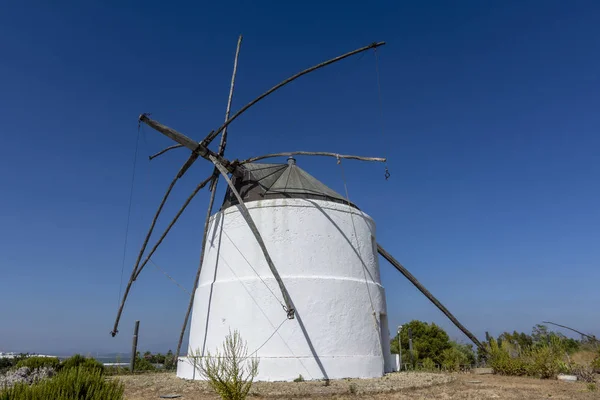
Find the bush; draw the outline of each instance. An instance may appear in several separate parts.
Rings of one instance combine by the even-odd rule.
[[[437,367],[435,362],[429,358],[425,358],[422,362],[421,369],[422,371],[431,372],[437,372]]]
[[[412,329],[413,347],[418,356],[414,361],[416,362],[430,358],[435,364],[441,364],[443,360],[442,354],[444,350],[448,349],[452,346],[449,337],[445,331],[434,323],[429,324],[418,320],[413,320],[402,327],[400,334],[400,340],[402,348],[403,359],[410,360],[409,349],[408,329]],[[392,353],[398,353],[398,335],[390,341]]]
[[[26,357],[22,359],[16,364],[16,368],[21,368],[25,367],[29,368],[33,370],[45,367],[50,368],[57,370],[60,368],[60,360],[55,357],[50,357],[33,356],[29,357]]]
[[[591,365],[592,369],[597,373],[600,373],[600,352],[599,350],[598,354],[592,362]]]
[[[146,372],[151,371],[155,371],[156,367],[153,365],[149,359],[144,357],[140,357],[139,353],[138,351],[135,363],[135,371],[142,371]]]
[[[0,400],[46,400],[50,399],[55,400],[123,400],[124,386],[117,381],[106,381],[99,370],[90,370],[80,365],[79,367],[66,369],[57,374],[54,378],[40,381],[31,385],[24,383],[19,383],[10,388],[0,390]]]
[[[475,362],[475,354],[471,345],[456,343],[458,342],[451,342],[452,347],[447,349],[443,351],[442,356],[442,366],[446,371],[455,372],[459,371],[461,368],[461,366],[470,365]]]
[[[100,362],[93,358],[87,358],[79,354],[75,354],[75,355],[65,360],[61,364],[61,369],[69,369],[81,367],[87,369],[91,371],[98,371],[102,375],[105,371],[104,365]]]
[[[209,352],[206,356],[201,358],[198,366],[201,374],[208,380],[209,384],[222,399],[227,400],[242,400],[246,398],[251,388],[254,379],[257,375],[259,362],[257,358],[249,358],[247,352],[247,345],[242,340],[238,332],[234,331],[232,335],[231,331],[224,340],[222,353],[218,349],[214,356]],[[197,360],[199,354],[195,354],[194,360]]]

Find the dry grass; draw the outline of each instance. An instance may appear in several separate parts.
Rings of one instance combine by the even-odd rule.
[[[575,353],[571,356],[571,359],[574,363],[582,365],[590,365],[591,363],[597,355],[598,354],[596,351],[590,350],[582,350]]]
[[[589,392],[585,383],[576,383],[526,378],[507,377],[491,375],[409,373],[394,373],[378,379],[352,379],[331,381],[327,387],[324,382],[257,382],[251,392],[250,398],[285,399],[346,399],[352,397],[381,400],[398,399],[439,399],[460,400],[503,399],[512,400],[535,399],[553,399],[598,400],[598,393]],[[165,394],[182,394],[181,400],[205,400],[218,398],[205,382],[180,380],[173,374],[162,373],[119,377],[125,385],[125,398],[129,400],[139,400],[156,399]],[[351,393],[351,385],[355,386],[356,394]]]

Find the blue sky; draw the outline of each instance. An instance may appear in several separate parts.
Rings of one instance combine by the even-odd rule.
[[[174,348],[187,302],[186,295],[150,264],[135,284],[116,339],[109,336],[116,311],[138,116],[142,111],[198,140],[222,123],[237,35],[244,34],[233,108],[238,109],[270,86],[306,67],[374,41],[388,41],[379,52],[383,109],[378,104],[374,54],[368,52],[306,76],[273,95],[231,125],[227,155],[232,158],[289,150],[316,150],[389,157],[390,181],[385,181],[383,165],[345,161],[350,198],[377,221],[379,242],[416,275],[477,336],[511,330],[529,331],[534,324],[549,319],[600,335],[598,316],[600,269],[599,145],[600,6],[594,1],[410,2],[226,2],[74,2],[58,3],[5,1],[0,18],[0,107],[2,146],[0,161],[0,350],[69,352],[127,351],[134,319],[141,320],[140,347],[162,350]],[[132,215],[125,267],[128,275],[152,215],[168,183],[188,154],[176,150],[150,163],[146,157],[171,143],[148,127],[140,132]],[[207,194],[198,197],[153,260],[188,288],[196,271]],[[389,265],[381,261],[382,279],[386,288],[391,327],[415,318],[441,324],[453,337],[466,340],[426,299]],[[199,161],[176,188],[158,228],[163,228],[195,185],[211,171],[207,164]],[[344,191],[336,160],[300,158],[298,164],[336,190]]]

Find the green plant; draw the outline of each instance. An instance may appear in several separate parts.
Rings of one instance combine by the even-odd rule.
[[[60,360],[55,357],[32,356],[30,357],[26,357],[22,359],[16,364],[16,368],[27,367],[31,369],[38,369],[43,367],[47,367],[52,368],[55,370],[59,369],[60,365]]]
[[[105,370],[104,365],[100,362],[93,358],[85,357],[79,354],[76,354],[71,357],[63,361],[60,366],[62,370],[67,369],[82,367],[89,370],[94,371],[99,371],[100,374],[104,374]]]
[[[213,356],[209,351],[206,356],[201,358],[198,366],[201,374],[208,380],[209,384],[222,399],[227,400],[242,400],[246,398],[258,373],[259,360],[256,357],[250,358],[247,353],[247,345],[241,338],[237,330],[229,333],[225,338],[222,351],[218,350]],[[197,354],[193,359],[197,359],[199,355]]]
[[[50,399],[55,400],[123,400],[124,386],[119,381],[106,381],[99,370],[89,370],[82,366],[66,369],[60,372],[51,379],[44,380],[31,385],[19,383],[10,388],[6,388],[0,391],[0,400],[46,400]]]
[[[420,369],[424,371],[430,372],[434,372],[437,371],[437,367],[434,361],[429,358],[425,358],[422,362],[421,368]]]
[[[600,352],[599,350],[598,354],[593,361],[592,360],[591,366],[596,373],[600,373]]]
[[[588,391],[593,392],[597,391],[597,387],[595,383],[588,383],[587,388]]]
[[[294,380],[294,382],[303,382],[305,381],[304,377],[300,374],[297,379],[296,377]]]
[[[461,366],[474,364],[475,360],[475,354],[471,345],[461,344],[455,342],[451,342],[452,347],[444,350],[442,353],[442,366],[444,370],[451,372],[456,372],[460,370]]]
[[[418,320],[414,320],[403,326],[400,332],[400,342],[402,349],[403,359],[410,360],[409,355],[409,346],[408,329],[412,329],[413,347],[418,356],[414,359],[415,362],[429,358],[437,364],[441,364],[443,360],[442,355],[443,351],[451,347],[451,343],[449,337],[445,331],[434,323],[429,324]],[[398,353],[398,334],[396,337],[390,341],[390,344],[392,353]]]
[[[357,394],[357,386],[353,381],[349,386],[349,390],[350,394],[355,395]]]

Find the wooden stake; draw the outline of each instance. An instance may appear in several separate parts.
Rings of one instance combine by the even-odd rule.
[[[133,373],[135,369],[135,364],[137,356],[137,346],[138,338],[139,326],[140,322],[138,319],[135,323],[133,338],[132,343],[132,354],[130,364],[130,369],[131,373]]]
[[[203,263],[205,252],[209,225],[217,189],[219,176],[218,169],[215,167],[213,171],[213,177],[210,190],[211,194],[205,220],[201,248],[199,264],[197,270],[192,291],[180,335],[175,356],[177,360],[180,354],[182,344],[187,326],[194,302],[196,289],[198,285]],[[237,71],[238,59],[242,41],[242,34],[238,39],[236,50],[228,100],[225,115],[225,122],[229,117],[232,102],[235,84],[235,80]],[[223,156],[225,150],[226,144],[227,129],[224,128],[220,143],[218,155]]]
[[[459,322],[450,311],[426,289],[409,271],[378,244],[377,243],[377,251],[400,272],[443,313],[453,322],[455,326],[459,329],[475,344],[484,352],[487,353],[487,350],[476,337]]]

